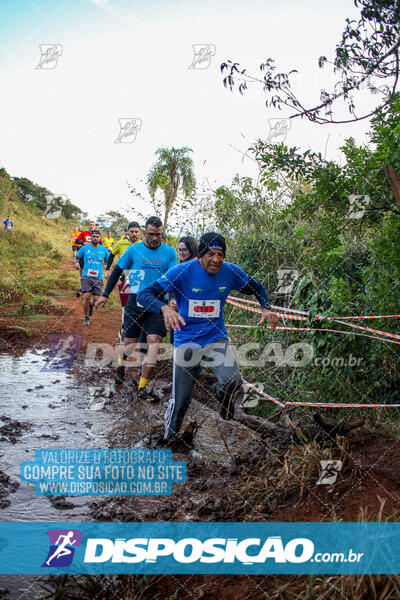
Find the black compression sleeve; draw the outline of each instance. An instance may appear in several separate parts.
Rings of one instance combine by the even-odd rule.
[[[246,285],[238,290],[242,293],[249,295],[255,295],[260,304],[264,308],[270,308],[270,303],[268,293],[264,286],[258,281],[250,277]]]
[[[108,297],[111,292],[114,288],[118,281],[123,271],[118,265],[116,265],[113,270],[109,278],[108,282],[104,291],[102,295],[106,297]]]
[[[109,270],[111,267],[112,266],[115,255],[111,253],[110,253],[107,260],[106,266],[106,270]]]
[[[79,261],[80,268],[83,270],[84,266],[84,261],[83,257],[82,257],[78,259]]]

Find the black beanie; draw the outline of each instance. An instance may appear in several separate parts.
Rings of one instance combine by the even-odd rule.
[[[214,248],[222,250],[225,258],[226,250],[226,243],[225,239],[221,234],[214,232],[208,232],[203,235],[200,239],[199,244],[198,256],[201,257],[210,249]]]

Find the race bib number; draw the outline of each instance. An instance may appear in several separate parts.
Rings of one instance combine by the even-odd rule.
[[[94,269],[90,269],[89,267],[88,272],[88,276],[93,277],[97,277],[98,275],[98,270]]]
[[[218,318],[220,315],[220,300],[194,300],[189,300],[188,313],[188,317],[203,318]]]

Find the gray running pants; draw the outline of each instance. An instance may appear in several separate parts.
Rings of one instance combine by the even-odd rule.
[[[165,416],[165,439],[171,438],[175,434],[179,432],[184,417],[190,404],[194,382],[199,375],[204,364],[211,367],[218,379],[216,386],[216,392],[223,392],[232,381],[238,381],[240,377],[238,366],[228,338],[221,338],[220,340],[203,347],[190,348],[182,346],[174,347],[173,379],[172,394]]]

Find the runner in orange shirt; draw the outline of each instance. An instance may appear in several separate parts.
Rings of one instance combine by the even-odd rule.
[[[75,256],[80,247],[80,244],[77,243],[77,239],[81,232],[81,228],[75,225],[75,229],[70,233],[70,237],[72,248],[74,258]]]

